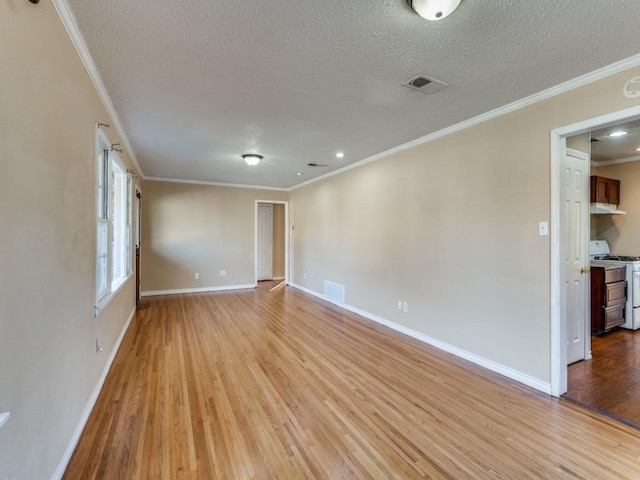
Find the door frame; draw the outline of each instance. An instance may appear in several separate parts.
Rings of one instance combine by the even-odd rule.
[[[551,268],[551,293],[550,298],[551,344],[550,360],[551,370],[551,395],[558,396],[566,393],[568,377],[566,359],[567,320],[566,315],[566,299],[561,283],[563,263],[561,259],[561,244],[562,226],[560,222],[560,206],[561,193],[560,188],[561,170],[566,149],[566,138],[572,136],[586,133],[594,129],[604,127],[635,118],[640,118],[640,105],[599,116],[565,126],[552,129],[550,134],[551,196],[551,226],[550,230]],[[590,230],[586,224],[583,229],[582,235],[585,242],[589,240]]]
[[[285,247],[285,284],[288,285],[290,276],[289,274],[290,256],[290,239],[289,216],[289,201],[265,200],[255,200],[254,215],[254,286],[258,286],[258,205],[261,204],[284,205],[285,209]]]

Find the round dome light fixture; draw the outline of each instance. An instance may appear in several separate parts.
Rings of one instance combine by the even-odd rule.
[[[407,0],[408,5],[419,15],[425,19],[434,21],[443,19],[452,13],[458,6],[461,2],[461,0]]]
[[[245,154],[241,156],[249,166],[254,166],[258,164],[263,158],[263,156],[256,154]]]

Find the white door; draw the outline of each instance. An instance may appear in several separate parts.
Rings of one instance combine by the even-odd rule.
[[[269,280],[273,278],[273,206],[270,204],[258,204],[258,255],[257,262],[258,266],[257,273],[257,280]]]
[[[590,309],[587,305],[589,281],[588,270],[589,261],[588,254],[589,226],[589,177],[590,169],[589,156],[584,153],[567,149],[562,170],[561,187],[562,185],[561,202],[562,208],[560,220],[564,230],[562,237],[561,251],[565,264],[564,275],[567,335],[567,364],[587,358],[587,348],[590,348]]]

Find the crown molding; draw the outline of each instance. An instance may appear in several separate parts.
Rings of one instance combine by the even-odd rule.
[[[628,163],[638,161],[640,160],[640,155],[634,155],[636,156],[625,157],[616,159],[597,161],[592,161],[591,164],[595,167],[607,166],[610,165]]]
[[[291,190],[290,188],[284,188],[264,186],[243,184],[236,184],[220,182],[203,181],[162,177],[145,176],[144,181],[152,181],[161,182],[176,183],[200,185],[213,186],[248,189],[278,191],[287,192]]]
[[[481,123],[518,110],[597,81],[612,75],[640,65],[640,53],[532,95],[432,133],[358,161],[341,168],[298,184],[288,188],[283,188],[213,182],[206,182],[156,177],[145,177],[113,105],[77,25],[75,18],[66,0],[51,0],[99,95],[135,166],[145,180],[198,184],[207,185],[282,191],[291,191],[362,166],[400,152],[463,130]]]
[[[328,173],[293,186],[288,190],[294,190],[339,174],[400,152],[429,142],[437,139],[463,130],[481,123],[524,108],[539,102],[570,91],[640,65],[640,53],[599,69],[511,103],[443,129],[382,152]]]
[[[124,145],[128,154],[139,173],[143,176],[144,173],[137,160],[136,156],[115,109],[109,95],[99,74],[82,35],[79,30],[74,16],[66,0],[51,0],[54,6],[92,82]]]

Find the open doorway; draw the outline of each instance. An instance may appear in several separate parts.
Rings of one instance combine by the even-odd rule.
[[[640,428],[640,374],[634,366],[640,362],[640,330],[634,329],[632,305],[633,286],[631,279],[621,291],[627,296],[607,305],[607,296],[613,291],[604,293],[604,305],[599,304],[600,293],[592,294],[594,274],[591,270],[590,241],[606,239],[610,245],[612,254],[640,256],[640,151],[636,151],[640,144],[631,146],[631,128],[638,128],[636,139],[640,139],[640,106],[554,130],[551,135],[552,149],[552,394],[563,396]],[[575,156],[585,155],[589,162],[587,177],[580,180],[587,188],[578,195],[580,201],[591,206],[591,211],[584,212],[586,221],[575,221],[567,212],[574,199],[567,199],[566,173],[570,168],[572,149]],[[602,212],[595,207],[590,193],[594,191],[588,177],[617,179],[620,175],[624,179],[611,190],[619,187],[620,196],[610,203],[628,207],[632,214],[614,219],[610,212]],[[572,287],[578,284],[572,276],[571,268],[579,268],[583,276],[583,300],[576,305]],[[571,350],[576,328],[586,336],[580,356]],[[623,142],[610,142],[610,133],[629,130],[624,148],[619,148]],[[607,317],[603,327],[592,321],[592,314],[601,309]],[[577,263],[572,267],[568,261],[567,243],[572,241],[577,253],[571,251],[571,258]],[[613,151],[603,156],[607,142]],[[624,283],[628,275],[617,280]]]
[[[255,219],[255,284],[260,281],[273,280],[281,281],[288,285],[289,279],[289,240],[288,201],[278,201],[256,200]]]

